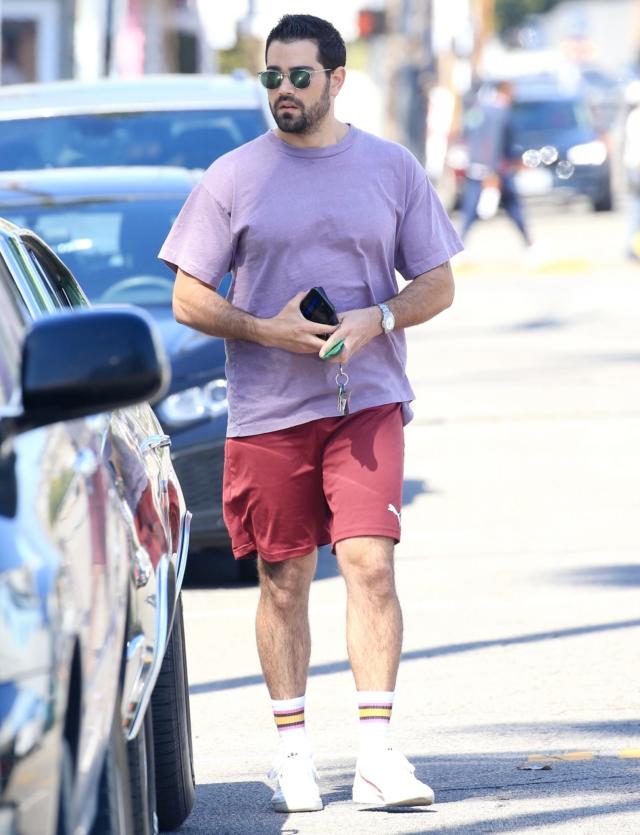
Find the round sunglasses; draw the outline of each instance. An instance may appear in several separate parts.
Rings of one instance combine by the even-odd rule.
[[[303,89],[309,87],[311,80],[311,75],[318,73],[334,72],[332,69],[311,70],[303,69],[294,69],[289,73],[285,73],[275,70],[266,70],[258,73],[258,77],[265,88],[273,90],[280,87],[285,77],[288,78],[292,85],[298,89]]]

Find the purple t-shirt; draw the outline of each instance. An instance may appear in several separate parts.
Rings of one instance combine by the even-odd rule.
[[[351,127],[344,138],[332,146],[308,149],[291,146],[271,131],[215,160],[187,199],[158,256],[174,269],[179,268],[216,288],[229,270],[233,277],[228,299],[237,308],[261,317],[275,316],[296,293],[320,284],[340,313],[386,301],[398,293],[395,269],[409,280],[449,260],[462,246],[423,169],[406,148]],[[227,434],[231,437],[258,434],[337,415],[336,365],[321,360],[317,354],[298,354],[241,340],[226,340],[229,413]],[[351,412],[394,402],[402,403],[406,423],[412,415],[408,404],[415,397],[406,375],[406,340],[402,330],[375,337],[347,363]]]

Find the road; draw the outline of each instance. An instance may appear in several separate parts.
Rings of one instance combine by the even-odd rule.
[[[270,791],[265,776],[277,740],[254,646],[253,617],[258,591],[253,587],[191,588],[184,592],[198,803],[183,833],[462,833],[527,832],[635,835],[640,831],[640,742],[638,692],[640,661],[639,471],[640,425],[640,269],[622,260],[623,216],[595,215],[579,209],[536,210],[531,217],[541,251],[524,261],[514,231],[500,218],[475,229],[466,258],[456,264],[456,304],[440,318],[409,333],[410,371],[417,397],[414,422],[408,427],[402,543],[397,548],[397,578],[405,615],[405,640],[392,727],[396,744],[415,762],[418,774],[435,788],[437,803],[431,809],[402,811],[358,810],[348,801],[357,740],[353,685],[346,661],[344,634],[345,594],[331,555],[323,553],[311,597],[313,645],[306,717],[327,804],[321,813],[284,816],[269,811]]]

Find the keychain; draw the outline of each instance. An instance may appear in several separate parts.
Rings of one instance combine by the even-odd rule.
[[[343,369],[342,364],[340,364],[338,372],[335,379],[338,387],[337,412],[342,416],[345,416],[349,414],[349,406],[350,392],[347,392],[346,388],[349,381],[349,376]]]

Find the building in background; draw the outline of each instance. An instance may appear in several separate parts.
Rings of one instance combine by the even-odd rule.
[[[74,0],[0,0],[2,64],[0,83],[7,84],[35,81],[49,81],[72,75],[72,35],[66,22],[74,17]]]
[[[91,80],[106,76],[128,77],[149,73],[172,72],[210,72],[213,66],[213,52],[209,46],[196,0],[0,0],[0,18],[2,25],[2,68],[0,83],[5,84],[73,78]]]

